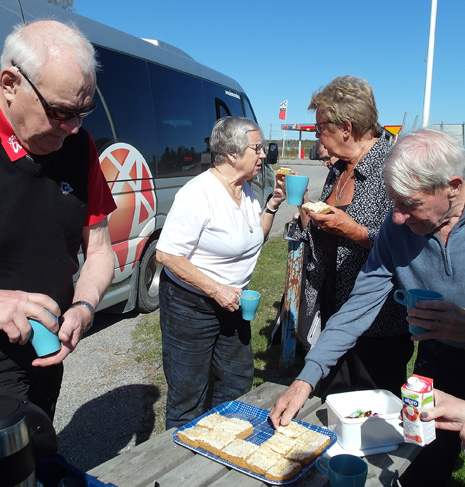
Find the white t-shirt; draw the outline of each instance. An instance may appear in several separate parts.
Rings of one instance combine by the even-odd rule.
[[[178,192],[166,220],[157,245],[157,249],[168,254],[185,257],[202,272],[219,283],[243,289],[249,282],[264,241],[263,231],[260,225],[261,207],[248,183],[244,183],[241,208],[234,202],[224,186],[210,171],[206,171],[185,184]],[[254,229],[252,234],[249,229],[249,224]]]

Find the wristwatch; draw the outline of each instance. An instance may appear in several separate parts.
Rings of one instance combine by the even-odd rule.
[[[93,323],[95,314],[95,308],[89,303],[85,301],[77,301],[73,303],[72,303],[70,307],[71,308],[79,306],[84,306],[90,311],[91,315],[91,319],[88,325],[85,330],[86,331],[90,329]]]

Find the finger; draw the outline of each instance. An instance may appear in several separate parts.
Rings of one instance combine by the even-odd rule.
[[[46,367],[51,365],[55,365],[61,363],[68,355],[72,351],[62,345],[62,348],[57,352],[51,355],[42,358],[38,358],[33,361],[31,365],[35,367]]]
[[[282,410],[282,408],[277,408],[279,407],[275,404],[271,410],[269,416],[268,416],[273,425],[275,429],[279,426],[280,426],[280,421]]]
[[[28,311],[38,313],[37,317],[29,314],[27,315],[38,319],[42,316],[41,308],[49,311],[52,315],[57,316],[61,316],[61,311],[59,305],[50,297],[44,294],[34,293],[27,293],[27,298],[29,303],[32,303],[38,306],[31,307]]]

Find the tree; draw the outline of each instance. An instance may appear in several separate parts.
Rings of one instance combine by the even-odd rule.
[[[49,3],[59,6],[64,7],[62,8],[67,9],[73,11],[74,11],[73,4],[74,4],[74,0],[45,0]]]

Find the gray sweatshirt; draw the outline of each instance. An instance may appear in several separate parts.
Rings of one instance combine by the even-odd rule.
[[[422,288],[437,291],[444,295],[445,301],[451,301],[465,309],[465,217],[464,213],[452,229],[446,247],[436,234],[418,235],[412,232],[406,224],[400,226],[392,223],[392,210],[384,221],[368,259],[358,276],[348,301],[342,307],[328,322],[315,347],[310,350],[305,359],[305,366],[297,379],[303,380],[315,387],[319,380],[327,375],[329,370],[346,351],[353,347],[358,337],[368,329],[379,311],[393,285],[397,283],[400,289]],[[464,348],[465,343],[440,340],[448,345]]]

